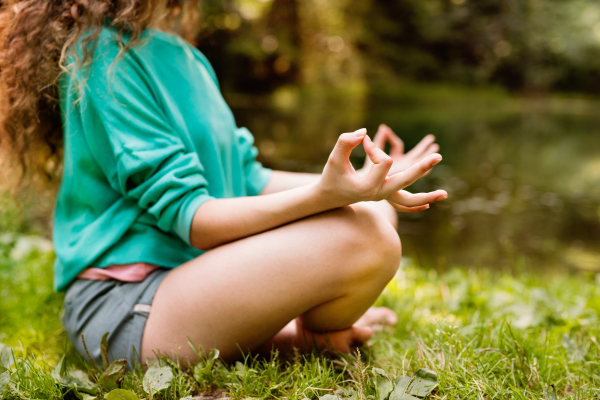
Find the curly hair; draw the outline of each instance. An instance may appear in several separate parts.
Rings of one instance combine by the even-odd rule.
[[[117,30],[120,41],[126,33],[131,39],[121,47],[120,56],[139,42],[142,31],[150,27],[175,31],[189,40],[193,38],[199,15],[199,0],[3,0],[0,10],[0,147],[2,159],[9,164],[1,170],[16,179],[14,185],[19,188],[25,180],[37,180],[42,177],[44,182],[56,182],[60,176],[62,156],[62,125],[58,101],[58,82],[61,74],[90,62],[95,43],[104,24],[109,24]],[[74,65],[64,66],[66,57],[77,43],[81,44],[81,56]],[[85,35],[79,40],[83,32],[92,32]]]

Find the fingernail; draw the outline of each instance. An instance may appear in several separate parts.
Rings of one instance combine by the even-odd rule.
[[[439,196],[436,200],[437,201],[445,200],[448,196],[449,195],[441,195],[443,196]]]
[[[434,164],[432,165],[436,165],[442,161],[442,158],[436,158],[435,160],[434,158]]]
[[[425,204],[425,209],[429,209],[430,207],[430,206],[428,203],[426,206]]]
[[[365,136],[367,132],[366,128],[362,128],[358,130],[353,133],[358,137],[362,137]]]

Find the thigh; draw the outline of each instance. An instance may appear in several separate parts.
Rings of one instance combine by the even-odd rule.
[[[205,349],[218,348],[225,359],[232,359],[240,355],[240,348],[244,351],[255,348],[266,342],[291,320],[317,306],[343,298],[356,285],[372,282],[374,290],[365,290],[364,301],[357,305],[359,312],[357,318],[370,306],[390,278],[389,271],[379,277],[375,245],[386,246],[381,241],[388,237],[391,244],[399,241],[394,229],[387,221],[371,212],[357,212],[356,208],[349,207],[315,216],[216,248],[175,269],[163,280],[156,293],[144,334],[142,345],[142,358],[151,357],[156,349],[171,356],[177,355],[182,359],[195,357],[188,343],[188,338]]]

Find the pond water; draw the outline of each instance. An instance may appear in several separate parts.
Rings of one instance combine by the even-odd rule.
[[[412,257],[424,266],[440,270],[456,265],[511,269],[600,271],[600,102],[571,99],[532,100],[477,94],[447,95],[428,100],[427,95],[415,97],[398,96],[299,94],[293,91],[283,91],[268,99],[245,98],[238,96],[227,96],[239,125],[247,126],[255,135],[263,163],[272,168],[296,171],[320,172],[339,134],[365,126],[373,136],[379,123],[385,122],[404,140],[407,148],[411,148],[426,134],[436,134],[444,159],[431,174],[408,189],[414,192],[442,188],[449,192],[449,198],[418,214],[402,214],[399,231],[403,241],[404,254]],[[358,150],[353,153],[353,162],[360,165],[365,154]]]

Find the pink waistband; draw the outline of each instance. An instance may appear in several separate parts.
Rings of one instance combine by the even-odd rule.
[[[139,282],[143,280],[159,267],[155,265],[141,262],[139,263],[116,265],[112,265],[105,268],[87,268],[78,275],[78,278],[92,280],[108,280],[112,279],[127,282]]]

